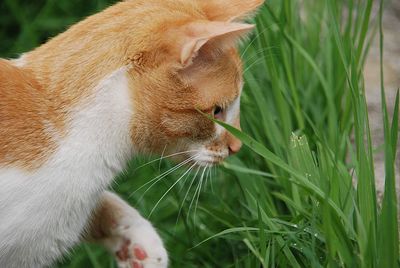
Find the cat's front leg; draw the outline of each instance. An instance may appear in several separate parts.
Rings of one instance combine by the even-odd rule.
[[[168,266],[168,256],[161,239],[152,225],[145,219],[133,208],[115,194],[108,192],[104,192],[97,208],[92,217],[89,230],[88,239],[102,244],[115,255],[119,268],[160,268]]]

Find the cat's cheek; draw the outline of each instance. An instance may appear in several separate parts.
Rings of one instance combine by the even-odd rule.
[[[211,121],[201,115],[173,114],[166,114],[161,119],[161,124],[163,131],[168,140],[175,139],[187,139],[197,141],[201,141],[208,140],[214,136],[215,130],[215,124]]]

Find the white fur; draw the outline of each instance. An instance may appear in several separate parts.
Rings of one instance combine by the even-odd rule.
[[[130,126],[132,115],[132,101],[128,87],[126,75],[126,68],[121,68],[102,81],[95,90],[95,94],[84,100],[71,111],[67,137],[61,140],[57,133],[53,133],[55,141],[59,142],[57,151],[53,154],[43,167],[32,173],[25,172],[16,168],[0,168],[0,267],[15,268],[48,266],[79,241],[80,235],[86,224],[91,212],[105,188],[111,183],[115,175],[123,169],[124,165],[133,152],[130,136]],[[53,128],[49,125],[48,132],[54,132]]]
[[[232,125],[234,124],[236,119],[238,118],[240,111],[240,104],[242,88],[243,86],[241,85],[240,89],[240,93],[238,97],[227,107],[225,112],[226,114],[225,124],[226,123]],[[223,134],[226,130],[221,126],[217,124],[216,125],[216,135],[219,136]]]
[[[240,96],[235,99],[235,101],[227,108],[226,113],[226,118],[225,122],[228,124],[234,124],[235,122],[238,118],[240,111]]]
[[[19,67],[23,67],[26,63],[26,58],[25,54],[23,54],[17,59],[15,59],[11,61],[14,65],[14,66]]]

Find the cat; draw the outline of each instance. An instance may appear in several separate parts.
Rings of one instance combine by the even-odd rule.
[[[118,196],[106,190],[130,158],[136,154],[175,153],[184,159],[201,166],[218,164],[231,154],[239,151],[242,143],[199,111],[239,128],[240,97],[243,85],[241,61],[236,48],[239,40],[247,35],[255,26],[244,22],[263,4],[262,0],[127,0],[118,3],[95,15],[89,17],[43,45],[15,60],[0,59],[0,267],[15,268],[50,266],[83,239],[97,242],[105,246],[116,258],[119,267],[147,268],[168,266],[168,255],[160,237],[150,223]]]

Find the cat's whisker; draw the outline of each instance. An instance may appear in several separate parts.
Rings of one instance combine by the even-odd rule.
[[[195,155],[185,160],[179,164],[173,167],[162,174],[151,180],[150,182],[153,182],[153,184],[147,188],[145,192],[143,193],[142,197],[154,186],[167,176],[194,160],[197,156]],[[148,182],[147,184],[149,184]]]
[[[251,63],[243,72],[243,74],[246,74],[247,72],[248,71],[254,66],[259,63],[263,61],[264,59],[265,61],[265,58],[262,58],[258,59]]]
[[[164,158],[164,154],[167,147],[167,144],[165,145],[160,158],[159,157],[159,162],[158,169],[159,167],[159,172],[161,172],[161,165],[162,161]]]
[[[194,183],[199,172],[201,168],[201,166],[198,166],[198,167],[195,174],[194,175],[186,193],[184,197],[181,205],[180,206],[177,217],[175,226],[175,228],[177,224],[183,208],[185,202]],[[196,163],[197,165],[197,162]]]
[[[209,168],[211,167],[207,167],[206,170],[205,178],[204,185],[204,189],[206,190],[208,178]]]
[[[197,155],[195,155],[187,159],[176,165],[170,169],[159,175],[153,179],[148,182],[144,184],[129,195],[129,198],[133,196],[134,194],[142,189],[148,185],[152,183],[154,183],[147,189],[146,189],[145,193],[141,196],[139,200],[141,200],[146,193],[157,183],[165,177],[178,169],[191,161],[197,157]]]
[[[190,173],[188,173],[182,184],[181,186],[180,184],[180,187],[178,191],[178,194],[183,190],[184,186],[186,183],[186,182],[190,176]],[[195,165],[198,165],[199,161],[195,161]],[[198,169],[200,168],[199,166]]]
[[[212,181],[211,180],[211,171],[213,166],[211,164],[207,171],[207,174],[205,184],[205,189],[207,189],[208,184],[208,180]]]
[[[241,56],[241,58],[246,58],[243,56],[245,56],[249,48],[253,46],[251,45],[256,41],[267,31],[272,29],[272,24],[271,26],[264,29],[260,32],[251,40],[244,50]],[[278,25],[280,24],[275,24]]]
[[[270,53],[269,55],[261,57],[258,57],[258,59],[249,64],[245,70],[243,71],[243,75],[245,74],[255,65],[266,59],[270,59],[271,57],[275,55],[276,57],[277,53],[276,52],[274,53]]]
[[[201,177],[197,186],[196,185],[196,189],[191,202],[190,203],[188,211],[187,219],[189,217],[191,209],[195,199],[196,199],[197,192],[200,191],[201,186],[202,182],[202,181],[206,167],[203,167],[203,169]]]
[[[202,178],[201,176],[200,183],[200,187],[198,192],[197,199],[195,204],[194,215],[194,220],[196,219],[196,215],[199,199],[201,192],[203,184],[204,176],[205,175],[208,168],[209,168],[209,164],[207,164],[203,171]]]
[[[185,177],[185,175],[189,173],[196,165],[196,163],[195,163],[187,169],[188,170],[174,182],[171,187],[168,188],[168,189],[161,197],[157,202],[151,211],[149,215],[149,219],[157,207],[160,203],[171,190]]]
[[[192,153],[199,152],[199,150],[187,150],[189,151],[184,151],[175,153],[165,156],[161,156],[161,157],[150,161],[145,163],[145,164],[139,166],[135,168],[136,169],[132,172],[136,172],[139,169],[156,162],[159,161],[161,162],[162,160],[176,156],[177,156],[188,153]]]
[[[213,176],[212,171],[213,173],[213,166],[211,166],[209,172],[209,183],[208,188],[209,186],[211,190],[210,184],[211,185],[212,184]]]
[[[211,176],[212,176],[216,177],[217,175],[217,167],[213,166],[212,168],[211,166]],[[211,192],[214,193],[214,183],[212,179],[210,179]],[[212,174],[213,173],[215,174]]]
[[[269,46],[269,47],[257,50],[254,53],[254,55],[246,59],[246,62],[252,62],[252,61],[260,58],[260,54],[262,54],[264,52],[271,50],[276,50],[280,49],[276,46]]]

